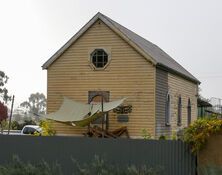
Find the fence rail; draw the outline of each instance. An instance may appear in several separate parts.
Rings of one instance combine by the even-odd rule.
[[[0,164],[3,164],[11,160],[13,155],[18,155],[22,161],[37,162],[40,160],[44,160],[49,163],[53,163],[58,162],[61,166],[65,174],[69,175],[73,168],[72,158],[77,160],[81,163],[90,162],[96,154],[97,155],[103,157],[111,164],[120,166],[133,164],[136,165],[141,165],[145,164],[150,166],[163,168],[162,174],[167,175],[196,175],[196,158],[192,155],[189,146],[181,141],[160,140],[160,141],[155,140],[119,139],[110,139],[75,137],[43,137],[21,136],[10,136],[0,135]]]

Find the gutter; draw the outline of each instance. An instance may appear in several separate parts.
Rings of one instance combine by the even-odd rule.
[[[156,66],[156,68],[158,68],[168,72],[172,73],[181,77],[194,83],[200,85],[201,83],[199,80],[194,77],[195,78],[192,78],[181,73],[175,70],[164,65],[160,63],[157,63]]]

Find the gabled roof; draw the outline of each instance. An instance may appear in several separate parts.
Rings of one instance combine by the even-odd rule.
[[[200,83],[201,82],[197,79],[190,73],[160,48],[154,44],[145,39],[133,32],[104,15],[100,13],[97,13],[93,18],[74,35],[67,43],[63,46],[48,60],[43,64],[42,69],[46,69],[68,48],[84,33],[99,19],[112,29],[115,32],[133,47],[142,55],[148,60],[159,68],[161,68],[173,73],[177,74],[196,83]]]

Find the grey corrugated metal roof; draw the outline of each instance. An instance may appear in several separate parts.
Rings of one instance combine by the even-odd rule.
[[[96,21],[99,19],[103,21],[106,24],[112,29],[116,31],[120,31],[118,33],[122,35],[124,39],[128,38],[128,42],[132,42],[139,47],[135,49],[143,50],[142,51],[153,59],[149,61],[152,61],[156,66],[161,67],[168,70],[178,74],[190,80],[195,82],[200,83],[198,79],[197,79],[190,73],[172,58],[160,48],[159,47],[140,36],[128,29],[104,15],[100,13],[97,13],[79,32],[75,35],[54,55],[42,66],[45,70],[73,43]]]
[[[109,18],[102,14],[106,19],[107,19],[117,28],[123,33],[132,41],[136,44],[141,48],[142,48],[144,52],[145,52],[155,60],[157,64],[166,68],[172,69],[174,71],[178,72],[178,73],[183,75],[192,80],[199,82],[195,77],[184,68],[172,58],[160,48],[154,44],[140,36],[128,29]]]

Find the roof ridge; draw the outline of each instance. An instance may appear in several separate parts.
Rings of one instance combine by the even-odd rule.
[[[188,79],[197,83],[200,83],[198,79],[197,79],[188,71],[180,64],[158,46],[151,42],[134,32],[108,17],[100,12],[96,12],[98,13],[86,23],[67,43],[63,46],[48,60],[42,65],[43,69],[47,69],[64,51],[80,37],[84,34],[86,30],[90,27],[99,19],[102,21],[121,37],[133,47],[148,60],[150,60],[153,64],[157,66],[158,65],[168,70],[178,74]]]

